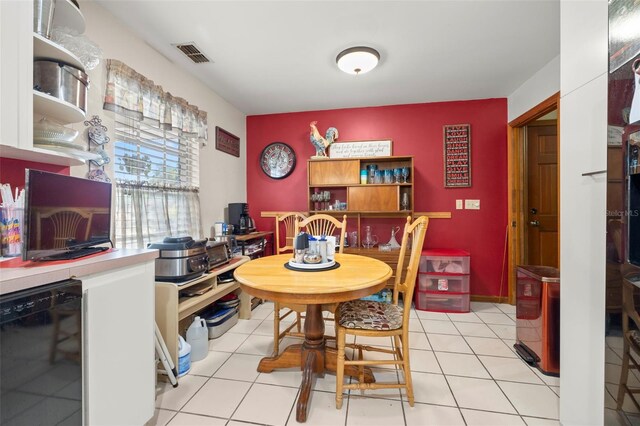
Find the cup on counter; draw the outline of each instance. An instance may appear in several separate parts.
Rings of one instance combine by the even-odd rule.
[[[308,249],[295,249],[294,252],[294,262],[296,263],[300,263],[300,264],[304,263],[304,255],[306,254],[307,250]]]
[[[321,263],[327,263],[328,248],[327,245],[328,243],[326,239],[322,239],[318,241],[318,252],[320,255],[322,259]]]
[[[215,222],[213,228],[213,235],[212,235],[214,238],[219,236],[226,235],[227,228],[225,223],[221,222]]]
[[[21,233],[23,224],[24,210],[23,208],[2,207],[0,210],[0,229],[1,247],[0,254],[4,257],[15,257],[21,255],[22,246]]]

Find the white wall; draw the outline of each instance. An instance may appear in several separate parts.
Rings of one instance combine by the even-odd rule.
[[[200,193],[202,220],[205,236],[209,236],[209,230],[215,221],[224,220],[224,210],[229,202],[246,202],[246,115],[234,107],[198,80],[184,71],[148,45],[107,11],[92,1],[80,1],[81,10],[85,17],[87,27],[85,35],[102,48],[104,59],[118,59],[163,87],[164,90],[184,99],[208,113],[209,140],[207,146],[200,150]],[[102,109],[102,105],[105,85],[104,63],[89,73],[92,81],[89,93],[88,111],[87,118],[98,114],[111,133],[113,129],[113,122],[109,117],[110,113]],[[240,138],[240,157],[231,156],[215,149],[215,126],[221,127]],[[74,167],[73,175],[85,175],[87,167]],[[74,127],[80,130],[87,129],[81,122]]]
[[[561,15],[560,188],[560,218],[561,324],[560,422],[564,425],[598,425],[604,422],[604,344],[605,322],[605,238],[606,174],[599,174],[592,177],[582,176],[583,173],[606,170],[607,90],[608,7],[607,0],[580,1],[561,0]]]
[[[508,97],[508,121],[510,122],[551,96],[560,90],[560,55],[553,59],[526,81]]]

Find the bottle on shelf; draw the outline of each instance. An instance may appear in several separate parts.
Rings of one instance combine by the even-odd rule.
[[[375,246],[378,242],[378,239],[376,235],[372,235],[372,233],[371,226],[366,225],[365,230],[365,236],[363,242],[363,246],[366,248],[371,248]]]

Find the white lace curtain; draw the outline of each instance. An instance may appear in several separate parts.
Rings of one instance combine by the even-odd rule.
[[[184,99],[172,96],[169,92],[164,92],[161,87],[118,60],[108,58],[106,62],[107,72],[107,82],[103,109],[112,111],[150,123],[156,123],[160,128],[178,130],[183,137],[196,138],[203,142],[208,141],[207,118],[207,113],[190,104]]]
[[[166,236],[183,236],[188,235],[194,238],[201,238],[204,234],[201,226],[199,202],[199,195],[197,191],[187,191],[172,189],[161,190],[143,185],[124,185],[120,184],[115,187],[116,199],[116,246],[122,248],[145,248],[148,243],[159,242]]]

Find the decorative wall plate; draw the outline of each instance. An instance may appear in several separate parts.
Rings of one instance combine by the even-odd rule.
[[[103,126],[91,126],[88,132],[90,141],[98,145],[102,145],[109,142],[109,138],[106,134],[106,128]]]
[[[103,145],[109,142],[111,140],[107,135],[107,128],[101,124],[101,120],[98,115],[94,115],[92,119],[84,122],[85,126],[89,126],[88,133],[88,137],[91,142],[97,145]]]
[[[92,163],[97,166],[103,166],[108,163],[110,162],[110,158],[106,152],[105,150],[99,150],[94,152],[100,156],[101,157],[95,160],[91,160]]]
[[[110,183],[111,181],[106,174],[102,169],[95,169],[90,171],[87,175],[88,179],[98,181]]]

